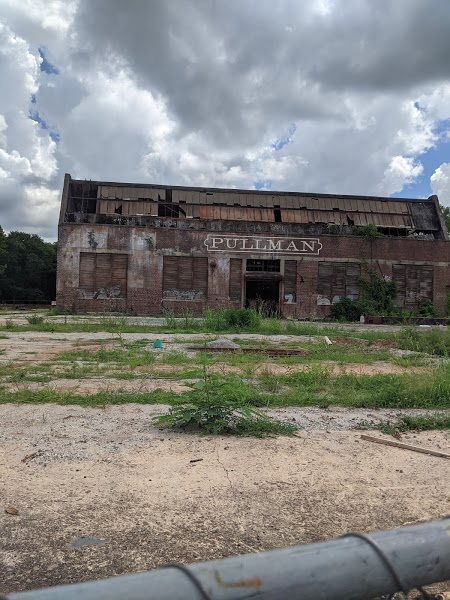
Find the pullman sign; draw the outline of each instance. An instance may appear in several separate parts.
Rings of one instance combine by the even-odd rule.
[[[307,254],[318,255],[322,247],[318,238],[273,237],[247,236],[215,235],[208,235],[204,243],[210,252],[251,252],[293,254]]]

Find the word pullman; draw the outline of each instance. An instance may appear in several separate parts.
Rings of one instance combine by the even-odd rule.
[[[239,252],[299,254],[311,254],[318,255],[322,247],[319,239],[315,238],[270,237],[250,236],[208,235],[204,243],[207,247],[209,251],[234,252]]]

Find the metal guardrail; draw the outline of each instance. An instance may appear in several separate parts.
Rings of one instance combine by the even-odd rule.
[[[381,532],[366,536],[350,534],[331,541],[195,564],[188,567],[172,565],[160,570],[90,582],[13,594],[9,596],[10,600],[246,600],[254,599],[263,600],[363,600],[400,591],[405,591],[425,585],[450,580],[450,516],[440,521]]]

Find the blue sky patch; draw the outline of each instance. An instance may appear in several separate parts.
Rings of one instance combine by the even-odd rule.
[[[439,122],[435,129],[435,133],[440,137],[436,145],[418,158],[423,166],[423,171],[419,178],[414,182],[407,185],[399,192],[390,195],[396,197],[426,198],[433,194],[430,184],[430,178],[438,167],[444,163],[450,162],[450,118]]]
[[[60,134],[56,131],[50,130],[45,120],[40,117],[38,111],[34,111],[30,110],[29,113],[29,119],[30,119],[38,123],[43,130],[49,130],[49,134],[50,138],[56,143],[58,144],[60,140]]]
[[[260,180],[254,182],[254,186],[256,190],[262,190],[260,189],[270,190],[272,187],[272,180]]]
[[[29,118],[34,121],[40,124],[41,128],[44,129],[48,129],[48,126],[44,120],[42,119],[37,111],[32,112],[30,109],[29,114]]]
[[[275,151],[279,151],[280,150],[286,145],[289,143],[292,143],[292,138],[297,128],[295,123],[292,123],[288,129],[288,133],[283,136],[279,138],[273,143],[272,142],[272,147]]]
[[[40,70],[48,74],[59,74],[59,70],[47,60],[42,49],[40,47],[38,50],[40,55],[42,59],[42,62],[40,66]]]

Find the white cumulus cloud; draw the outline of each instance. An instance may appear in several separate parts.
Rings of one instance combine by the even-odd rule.
[[[450,206],[450,163],[444,163],[438,167],[433,174],[430,179],[430,183],[434,194],[436,194],[439,198],[440,203],[445,206]]]
[[[59,197],[65,171],[82,178],[189,185],[276,189],[309,192],[390,195],[423,178],[422,156],[448,136],[443,123],[450,118],[450,86],[448,76],[450,2],[434,0],[431,12],[427,0],[306,0],[300,3],[295,0],[203,3],[192,0],[153,1],[123,0],[0,0],[0,224],[6,229],[31,229],[47,238],[55,238]],[[448,198],[444,182],[448,172],[443,164],[432,177],[431,185]]]

